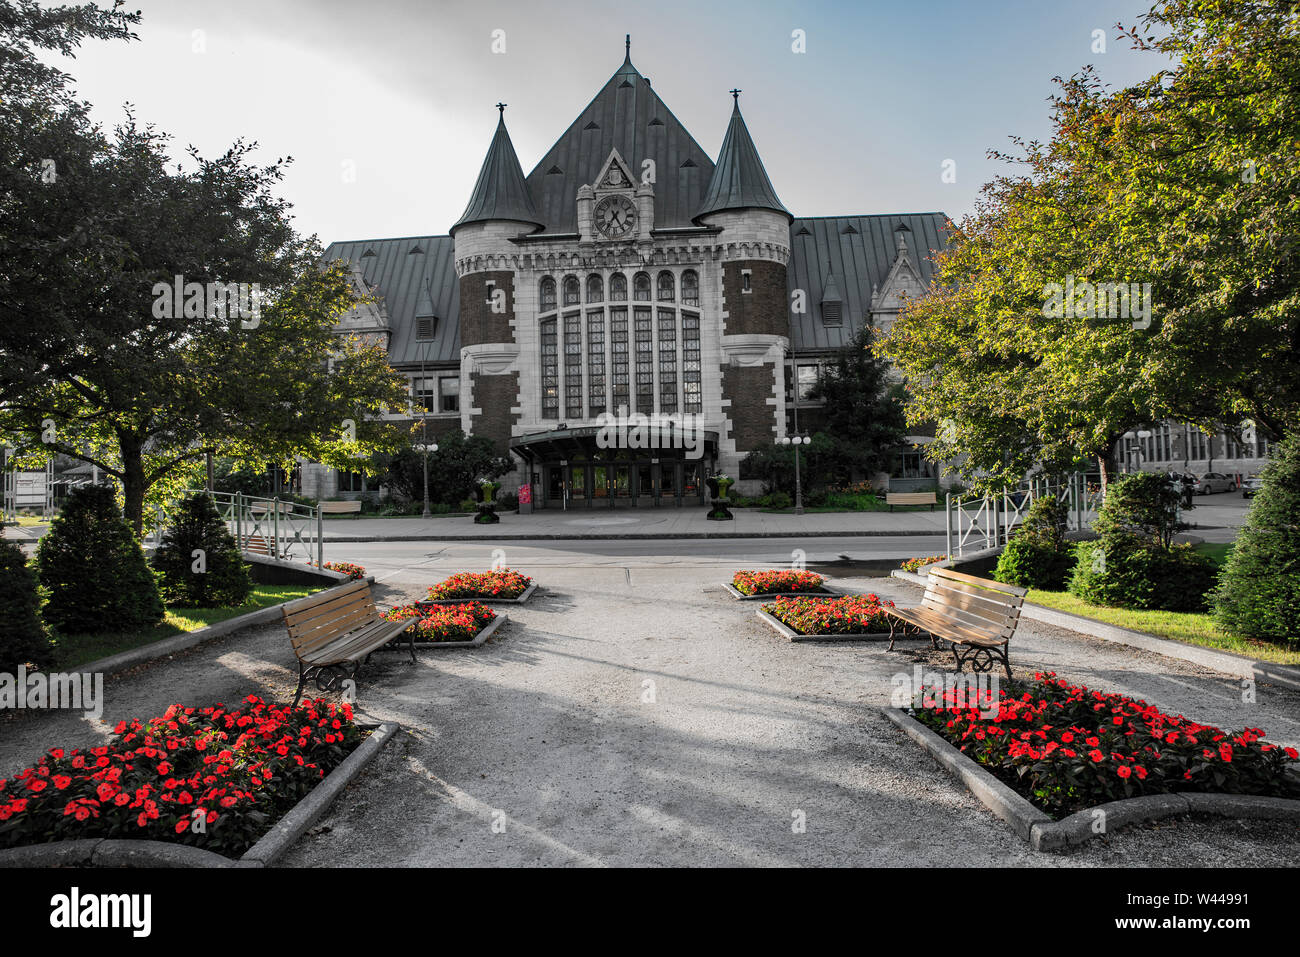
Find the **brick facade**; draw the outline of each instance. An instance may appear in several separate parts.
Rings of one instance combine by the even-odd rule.
[[[726,314],[724,335],[758,334],[788,337],[790,333],[789,314],[787,302],[787,278],[785,264],[764,260],[738,260],[724,263],[722,280]],[[750,291],[744,292],[743,271],[749,271]]]
[[[485,271],[460,276],[460,330],[462,347],[488,343],[510,343],[516,341],[511,323],[515,315],[514,290],[514,273],[510,271]],[[492,308],[492,295],[496,289],[504,292],[504,311],[494,312]]]
[[[471,415],[471,434],[489,438],[495,446],[498,455],[507,456],[511,437],[520,417],[512,409],[518,402],[519,373],[514,371],[507,374],[491,375],[476,373],[470,376],[472,407],[483,411]]]
[[[751,367],[727,367],[722,370],[723,401],[731,403],[727,413],[727,432],[738,450],[751,450],[775,440],[776,408],[769,400],[773,397],[775,365],[770,362]]]

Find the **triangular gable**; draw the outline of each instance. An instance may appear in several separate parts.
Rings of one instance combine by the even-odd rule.
[[[633,172],[615,148],[610,153],[595,182],[591,184],[597,191],[612,190],[624,190],[633,188],[638,181]]]

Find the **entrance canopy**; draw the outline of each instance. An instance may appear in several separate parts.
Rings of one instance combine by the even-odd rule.
[[[639,436],[635,431],[611,434],[605,427],[593,426],[572,429],[563,428],[517,436],[511,440],[510,449],[534,466],[545,463],[558,463],[564,461],[593,461],[619,459],[698,459],[711,463],[716,460],[719,436],[717,431],[702,431],[694,435],[651,430]]]

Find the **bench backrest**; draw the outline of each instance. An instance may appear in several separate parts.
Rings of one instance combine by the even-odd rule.
[[[296,654],[301,656],[314,650],[334,639],[376,619],[378,614],[372,598],[369,581],[358,581],[311,596],[287,603],[283,607],[283,618]]]
[[[358,500],[353,500],[349,501],[330,501],[320,502],[320,507],[323,514],[360,512],[363,504]]]
[[[271,548],[267,540],[262,535],[245,535],[242,540],[241,547],[241,551],[257,554],[271,556]]]
[[[966,628],[997,638],[1010,638],[1015,630],[1027,590],[1020,587],[980,578],[945,568],[931,566],[922,605],[948,617]]]
[[[936,492],[924,492],[898,493],[886,492],[886,504],[905,505],[922,505],[937,504]]]

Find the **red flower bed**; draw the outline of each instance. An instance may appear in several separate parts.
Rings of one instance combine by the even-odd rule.
[[[428,594],[429,599],[452,599],[467,598],[490,599],[507,599],[519,597],[531,585],[531,578],[511,569],[503,569],[479,573],[461,572],[429,587]]]
[[[219,705],[199,709],[173,704],[162,717],[118,723],[109,744],[84,750],[53,748],[33,766],[0,783],[0,848],[82,838],[122,838],[172,841],[238,857],[358,745],[364,733],[354,724],[351,706],[310,699],[295,707],[271,705],[251,695],[235,710]]]
[[[825,579],[821,576],[807,571],[779,570],[753,571],[743,570],[735,573],[733,580],[733,587],[745,595],[769,594],[781,592],[805,591],[814,592],[822,588]]]
[[[497,617],[493,610],[476,602],[451,605],[417,603],[396,607],[384,613],[382,617],[392,622],[410,618],[415,627],[415,641],[434,642],[468,641],[473,639],[479,631]]]
[[[918,573],[923,566],[947,559],[948,555],[937,555],[935,556],[911,558],[903,561],[900,566],[901,569],[910,573]]]
[[[916,711],[916,717],[1048,813],[1060,817],[1114,799],[1177,792],[1220,792],[1251,795],[1300,796],[1283,774],[1297,759],[1297,750],[1263,743],[1264,731],[1252,727],[1234,733],[1164,713],[1142,701],[1073,685],[1049,673],[1037,673],[1033,684],[1013,683],[999,690],[998,716],[984,720],[976,707],[958,706],[952,690],[944,693],[946,707]]]
[[[892,601],[883,601],[875,594],[828,598],[780,598],[762,606],[763,610],[802,634],[809,635],[832,634],[869,634],[888,630],[887,618],[882,609],[895,607]]]
[[[348,576],[350,581],[355,581],[363,579],[366,575],[366,571],[364,567],[353,563],[345,562],[326,562],[322,567]]]

